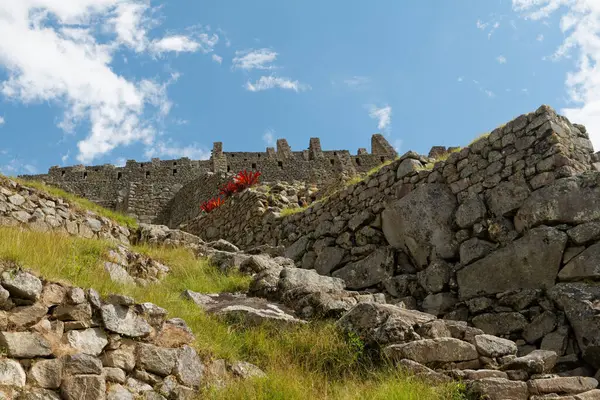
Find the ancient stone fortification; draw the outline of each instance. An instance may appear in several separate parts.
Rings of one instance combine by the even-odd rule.
[[[600,324],[597,315],[600,287],[595,281],[599,280],[600,241],[600,173],[595,171],[597,158],[583,126],[572,124],[549,107],[543,106],[535,112],[519,117],[432,166],[428,158],[408,153],[358,184],[347,188],[295,215],[281,217],[266,207],[259,192],[246,191],[211,213],[196,219],[184,229],[206,239],[227,239],[244,248],[265,245],[285,247],[285,254],[301,267],[343,279],[347,289],[386,293],[389,302],[402,304],[448,319],[468,321],[487,333],[517,340],[521,355],[538,348],[556,351],[559,356],[559,369],[570,369],[580,355],[594,370],[600,368]]]
[[[221,141],[214,143],[211,158],[207,160],[192,160],[185,158],[174,160],[160,160],[156,157],[150,162],[127,161],[125,167],[116,167],[112,165],[95,166],[51,167],[48,174],[22,177],[47,182],[91,200],[100,205],[135,216],[140,222],[150,222],[168,224],[172,220],[180,224],[185,218],[197,216],[199,203],[217,194],[219,185],[222,181],[219,177],[228,172],[235,173],[244,169],[261,171],[264,181],[300,181],[322,183],[337,179],[343,175],[350,175],[368,171],[384,162],[395,159],[397,154],[381,134],[374,134],[371,141],[371,154],[361,147],[355,156],[346,150],[322,151],[319,138],[311,138],[309,149],[299,152],[293,152],[285,139],[278,139],[276,149],[270,147],[264,152],[224,152]],[[175,198],[186,185],[187,189]],[[218,177],[210,177],[211,172]]]

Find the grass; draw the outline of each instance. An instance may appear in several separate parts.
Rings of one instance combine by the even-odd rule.
[[[306,207],[294,206],[296,207],[287,207],[283,208],[280,212],[280,217],[284,217],[296,214],[302,212],[308,208]]]
[[[25,180],[17,178],[10,178],[23,186],[40,190],[65,200],[73,206],[81,210],[88,210],[94,212],[99,215],[110,219],[123,226],[130,228],[137,228],[138,224],[135,218],[105,208],[87,199],[78,196],[56,187],[48,185],[42,182],[30,180]]]
[[[54,233],[35,232],[8,227],[0,227],[0,259],[13,261],[51,281],[65,281],[83,288],[93,287],[102,294],[120,293],[134,297],[139,302],[151,302],[167,309],[170,317],[179,317],[185,320],[196,335],[195,347],[205,357],[213,357],[252,362],[267,372],[266,378],[236,382],[222,390],[201,392],[202,398],[219,399],[305,399],[317,398],[326,400],[377,399],[460,399],[462,390],[458,383],[435,387],[405,375],[393,367],[375,364],[364,354],[360,341],[343,335],[331,322],[321,322],[283,329],[268,324],[257,328],[246,328],[228,325],[216,318],[205,314],[191,302],[181,298],[180,293],[186,289],[207,293],[244,290],[249,285],[249,278],[238,274],[223,275],[203,260],[196,259],[189,250],[138,246],[133,249],[167,264],[172,270],[163,281],[144,288],[117,284],[111,281],[101,265],[102,257],[111,246],[108,242],[66,236]]]
[[[384,167],[391,164],[392,163],[400,158],[401,157],[396,157],[396,159],[394,160],[388,160],[377,166],[373,168],[366,173],[367,176],[370,176],[376,173]]]
[[[479,136],[470,142],[468,146],[470,146],[485,138],[489,136],[491,134],[488,132]]]

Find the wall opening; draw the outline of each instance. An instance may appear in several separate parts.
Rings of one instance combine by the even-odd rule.
[[[140,165],[140,168],[143,168],[144,166],[144,165],[142,162]]]
[[[258,158],[261,158],[261,154],[258,154]]]
[[[247,161],[247,158],[244,158],[244,161]]]
[[[278,161],[278,167],[281,169],[283,169],[283,163],[282,161]]]
[[[334,151],[333,155],[334,153],[334,156],[337,156],[337,152]]]
[[[252,163],[252,169],[255,170],[256,170],[257,166],[257,164],[256,163]]]
[[[99,172],[99,169],[95,168],[97,169],[94,169],[95,172]]]
[[[61,171],[61,177],[64,177],[66,172],[67,171],[62,170],[64,171]]]
[[[386,157],[382,156],[381,155],[380,160],[382,163],[385,162],[385,158]]]
[[[150,171],[146,171],[146,175],[145,173],[146,178],[149,178],[150,176]]]
[[[85,172],[83,174],[83,179],[87,179],[88,174],[89,173]]]
[[[175,160],[173,163],[173,166],[177,166],[177,162]]]
[[[121,180],[122,176],[122,174],[123,173],[119,172],[117,174],[117,180]]]
[[[172,171],[173,175],[175,175],[177,174],[177,169],[173,169],[173,173]]]
[[[361,166],[361,160],[358,158],[355,159],[357,165],[360,166]]]
[[[335,160],[334,159],[330,159],[330,162],[332,166],[335,165]]]
[[[231,168],[228,164],[227,168],[227,172],[230,172]]]

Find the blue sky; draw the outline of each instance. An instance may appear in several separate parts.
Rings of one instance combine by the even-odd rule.
[[[4,174],[43,173],[51,165],[122,163],[127,159],[208,158],[213,141],[223,141],[224,151],[263,151],[278,138],[286,138],[294,151],[307,148],[310,137],[319,136],[324,149],[349,149],[354,154],[359,147],[370,147],[370,134],[381,131],[401,154],[411,149],[426,154],[432,145],[466,145],[475,137],[519,115],[548,103],[574,122],[587,125],[596,147],[600,147],[600,70],[594,66],[600,54],[600,7],[595,0],[424,0],[414,1],[380,0],[369,2],[354,0],[255,1],[95,0],[4,0],[0,5],[0,169]]]

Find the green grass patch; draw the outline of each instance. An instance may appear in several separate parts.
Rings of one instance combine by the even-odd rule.
[[[280,216],[283,217],[284,217],[296,214],[302,212],[307,209],[307,207],[303,207],[298,206],[294,207],[289,207],[283,208],[280,212]]]
[[[470,146],[478,142],[483,139],[487,138],[490,134],[491,133],[484,133],[476,138],[470,142],[468,146]]]
[[[73,206],[82,210],[88,210],[110,219],[123,226],[131,228],[137,228],[138,224],[134,218],[112,210],[107,209],[87,199],[78,196],[56,187],[48,185],[42,182],[30,180],[25,180],[17,178],[10,178],[23,186],[24,186],[36,189],[65,200]]]
[[[0,259],[13,261],[38,273],[47,280],[66,282],[84,288],[92,287],[102,294],[119,293],[134,297],[139,302],[151,302],[167,309],[170,317],[179,317],[184,319],[196,335],[195,348],[204,356],[252,362],[267,372],[266,378],[235,382],[222,390],[199,393],[200,398],[219,399],[323,399],[327,400],[350,399],[460,399],[461,387],[456,383],[435,387],[402,374],[394,367],[376,364],[364,354],[362,344],[358,338],[350,338],[340,332],[332,322],[318,322],[283,329],[267,324],[257,328],[246,328],[228,325],[216,317],[207,315],[191,302],[181,298],[180,293],[186,289],[206,293],[242,291],[248,287],[249,278],[235,273],[224,275],[201,259],[196,259],[191,251],[180,248],[173,249],[144,246],[137,246],[133,249],[167,264],[172,271],[160,282],[144,287],[117,284],[111,281],[102,266],[103,257],[113,245],[103,241],[71,237],[66,235],[31,231],[8,227],[0,227]]]

